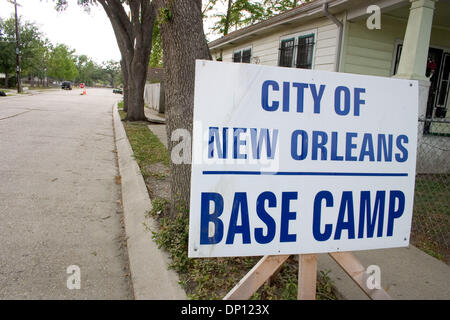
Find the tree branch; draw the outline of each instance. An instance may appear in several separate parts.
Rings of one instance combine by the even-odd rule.
[[[132,31],[127,29],[126,24],[130,25],[127,17],[127,22],[124,26],[123,20],[119,19],[119,15],[116,14],[117,8],[111,6],[111,1],[103,0],[96,0],[101,4],[105,11],[110,21],[116,36],[117,42],[122,55],[124,57],[129,53],[131,53],[133,49],[133,42],[131,39],[133,38],[129,31]],[[125,14],[125,12],[121,4],[121,9]]]

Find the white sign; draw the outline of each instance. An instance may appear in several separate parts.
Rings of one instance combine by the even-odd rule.
[[[418,83],[414,81],[311,70],[197,60],[196,68],[189,243],[189,257],[200,257],[297,254],[361,250],[407,246],[409,242],[413,205],[417,135],[418,107]]]

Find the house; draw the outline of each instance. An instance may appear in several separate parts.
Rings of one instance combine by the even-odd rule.
[[[450,0],[377,0],[373,1],[355,0],[312,0],[295,8],[261,22],[236,31],[209,43],[213,59],[231,62],[252,63],[273,66],[313,69],[370,75],[389,77],[393,76],[402,78],[420,80],[420,103],[419,116],[422,120],[420,134],[431,134],[446,135],[450,134],[449,88],[450,56]],[[380,26],[376,25],[376,16],[379,12]],[[437,120],[423,122],[424,118]]]

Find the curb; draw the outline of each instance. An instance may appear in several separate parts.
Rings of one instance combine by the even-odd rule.
[[[115,133],[115,142],[117,151],[119,171],[121,177],[122,201],[130,269],[135,299],[140,300],[187,300],[186,294],[179,284],[178,274],[174,271],[167,269],[171,259],[167,253],[159,249],[157,245],[152,239],[152,231],[157,231],[157,226],[154,219],[145,217],[152,207],[146,186],[140,170],[134,158],[132,149],[127,138],[125,130],[120,118],[116,102],[113,107],[113,121]],[[150,231],[145,230],[144,221],[147,227]]]

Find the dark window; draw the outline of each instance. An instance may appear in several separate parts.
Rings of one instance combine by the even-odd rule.
[[[291,67],[294,54],[294,38],[290,39],[286,39],[281,41],[280,51],[279,66],[286,67]]]
[[[251,59],[251,49],[245,49],[247,50],[243,50],[242,55],[242,63],[250,63]]]
[[[443,69],[441,78],[441,82],[439,91],[438,102],[438,106],[441,107],[445,108],[445,104],[446,98],[448,95],[449,85],[450,79],[450,54],[446,53],[443,60]]]
[[[236,51],[233,54],[233,62],[235,62],[250,63],[251,59],[251,48],[250,48],[248,49],[247,49]]]
[[[443,58],[441,78],[438,87],[439,88],[436,105],[435,116],[437,118],[446,118],[447,110],[447,105],[448,105],[447,101],[449,98],[450,86],[449,81],[450,83],[450,53],[445,53]]]
[[[400,60],[402,49],[402,44],[398,44],[397,47],[395,61],[394,66],[394,70],[393,75],[396,75],[397,73],[398,68]]]
[[[241,62],[241,51],[236,51],[235,53],[234,51],[233,58],[233,62]]]
[[[312,35],[302,36],[298,38],[297,52],[297,56],[296,67],[298,68],[311,69],[312,67],[312,63],[314,43],[314,35],[310,34]]]

